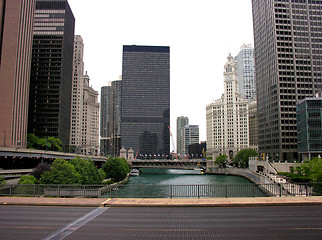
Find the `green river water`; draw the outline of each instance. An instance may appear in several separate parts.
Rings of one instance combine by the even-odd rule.
[[[243,177],[235,176],[223,175],[203,174],[198,170],[192,170],[170,169],[143,169],[139,176],[131,176],[129,180],[128,185],[189,185],[196,184],[200,185],[207,184],[251,184],[251,182]]]

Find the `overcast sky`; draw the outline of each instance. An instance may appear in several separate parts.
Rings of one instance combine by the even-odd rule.
[[[186,0],[68,0],[76,20],[75,34],[83,36],[85,50],[84,55],[85,69],[90,77],[93,88],[98,91],[110,81],[117,80],[122,73],[122,45],[134,45],[170,46],[171,88],[171,126],[174,138],[176,137],[176,117],[181,116],[188,116],[191,125],[200,125],[200,141],[206,141],[206,106],[214,100],[220,98],[223,92],[223,68],[230,51],[234,57],[238,53],[242,44],[247,43],[253,44],[253,34],[251,0],[226,0],[222,1],[206,0],[191,1]]]

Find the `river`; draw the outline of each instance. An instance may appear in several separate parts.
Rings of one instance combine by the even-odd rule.
[[[128,184],[131,185],[191,185],[196,184],[200,185],[205,184],[251,184],[250,181],[242,177],[237,176],[221,175],[207,174],[203,174],[198,170],[192,170],[170,169],[143,169],[139,176],[134,176],[130,177]]]
[[[143,169],[139,176],[131,176],[127,184],[113,188],[108,197],[240,197],[263,196],[263,193],[254,185],[248,180],[242,177],[225,175],[203,174],[198,170],[161,169]]]

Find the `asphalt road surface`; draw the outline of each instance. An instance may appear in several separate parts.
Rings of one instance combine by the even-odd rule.
[[[190,207],[168,208],[145,207],[137,208],[94,208],[72,207],[42,207],[10,206],[0,206],[0,239],[76,239],[145,239],[149,240],[162,239],[199,239],[226,239],[287,240],[306,239],[313,240],[322,239],[322,206],[295,207],[254,207],[218,208],[206,207],[194,208]]]

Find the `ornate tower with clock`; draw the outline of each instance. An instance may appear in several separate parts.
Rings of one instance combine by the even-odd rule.
[[[243,100],[238,92],[238,79],[236,66],[233,58],[230,53],[227,58],[228,60],[224,67],[224,71],[223,75],[224,79],[224,92],[221,98],[213,102],[206,107],[207,133],[207,154],[212,155],[213,159],[222,154],[226,154],[231,159],[239,150],[250,147],[249,146],[248,101],[247,100]]]

